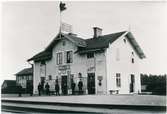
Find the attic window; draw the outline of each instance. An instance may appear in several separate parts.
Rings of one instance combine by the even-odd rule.
[[[124,43],[126,43],[126,39],[122,39],[124,40]]]
[[[133,55],[134,55],[133,51],[132,54]]]

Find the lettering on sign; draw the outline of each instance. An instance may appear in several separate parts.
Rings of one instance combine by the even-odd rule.
[[[98,78],[97,76],[98,80],[103,80],[103,76],[98,76]]]
[[[70,65],[62,65],[57,68],[60,70],[66,70],[70,69]]]

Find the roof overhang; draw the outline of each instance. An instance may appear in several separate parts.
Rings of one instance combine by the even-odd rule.
[[[138,55],[140,59],[146,58],[146,57],[143,51],[135,39],[132,33],[130,32],[129,32],[126,34],[127,38],[136,52]]]

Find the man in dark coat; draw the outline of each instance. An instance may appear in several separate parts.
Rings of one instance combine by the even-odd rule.
[[[59,92],[60,88],[58,82],[56,82],[55,87],[56,95],[60,95]]]
[[[22,87],[20,83],[18,86],[18,96],[21,97],[22,95]]]
[[[29,92],[31,97],[33,94],[33,84],[30,84],[30,91]]]
[[[79,92],[79,94],[83,94],[82,93],[83,81],[82,83],[81,78],[78,84]]]
[[[40,97],[41,95],[42,86],[40,82],[38,85],[38,93]]]
[[[50,95],[50,89],[49,91],[50,87],[48,83],[45,85],[46,93],[46,95]]]
[[[71,85],[72,91],[72,95],[75,95],[75,85],[76,85],[74,81],[72,81]]]

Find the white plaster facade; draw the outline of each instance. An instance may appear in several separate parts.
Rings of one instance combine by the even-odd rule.
[[[141,92],[140,74],[139,69],[138,63],[140,62],[140,59],[138,55],[132,46],[129,42],[126,36],[124,36],[128,33],[125,33],[115,41],[111,44],[110,43],[108,48],[107,48],[102,52],[95,52],[94,54],[94,58],[90,58],[88,59],[86,54],[79,54],[74,52],[76,52],[78,48],[76,44],[67,39],[62,38],[53,48],[52,51],[52,58],[49,60],[45,61],[46,66],[44,68],[44,72],[43,76],[42,75],[40,70],[41,68],[40,62],[34,62],[34,71],[33,82],[34,88],[33,90],[36,95],[38,92],[38,85],[40,81],[40,76],[44,77],[45,77],[45,82],[48,82],[50,86],[50,90],[54,92],[55,84],[55,80],[57,76],[59,80],[60,87],[61,89],[61,77],[64,75],[68,75],[66,76],[72,75],[74,76],[74,80],[76,84],[76,89],[77,91],[77,86],[79,79],[78,74],[81,73],[83,78],[82,78],[84,86],[83,89],[85,94],[88,94],[88,88],[87,83],[88,77],[88,73],[95,73],[95,94],[111,94],[110,90],[118,90],[119,94],[123,94],[136,93]],[[64,60],[64,53],[67,51],[72,51],[73,53],[73,62],[71,63],[65,63]],[[56,62],[56,54],[59,52],[63,52],[63,61],[62,65],[57,65]],[[134,76],[134,91],[130,92],[130,91],[131,74],[135,75]],[[116,87],[116,73],[120,73],[120,83],[121,83],[120,87]],[[63,71],[59,70],[59,66],[69,66],[69,68],[67,68]],[[69,84],[67,84],[68,86],[68,93],[70,94],[71,89]],[[101,79],[101,85],[99,85],[99,79]],[[132,63],[132,58],[134,59],[134,63]],[[49,80],[49,76],[53,77]],[[63,45],[63,42],[65,42],[65,45]],[[123,40],[126,39],[126,41]]]
[[[140,59],[136,52],[135,52],[133,48],[129,42],[126,36],[124,35],[108,46],[110,47],[107,49],[105,55],[106,53],[107,69],[107,90],[119,90],[119,93],[122,94],[126,94],[130,93],[130,79],[131,74],[133,74],[135,78],[134,85],[134,92],[132,93],[136,93],[141,92],[141,88],[140,73],[139,65]],[[121,87],[116,87],[116,73],[120,73],[121,83]],[[132,63],[131,59],[134,58],[134,63]],[[126,42],[125,44],[124,40],[125,38]],[[106,92],[109,93],[109,91]]]

